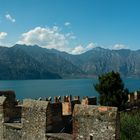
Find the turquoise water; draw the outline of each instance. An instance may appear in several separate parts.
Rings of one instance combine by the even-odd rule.
[[[62,95],[60,96],[66,95],[70,95],[89,96],[96,96],[98,95],[96,91],[94,89],[93,85],[97,83],[97,79],[72,79],[68,80],[10,80],[0,81],[0,90],[14,90],[18,99],[29,98],[37,98],[42,97],[57,96]],[[126,87],[131,91],[140,89],[140,79],[137,79],[129,78],[127,79],[123,79]]]

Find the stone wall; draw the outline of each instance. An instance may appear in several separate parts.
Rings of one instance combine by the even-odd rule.
[[[63,133],[49,133],[47,134],[46,135],[46,140],[72,140],[72,135],[71,134]]]
[[[6,100],[6,97],[2,96],[0,96],[0,140],[3,140],[3,136],[4,132],[3,133],[4,128],[3,123],[4,125],[4,104]]]
[[[72,101],[72,96],[71,95],[69,96],[65,96],[63,97],[62,108],[62,114],[63,116],[67,116],[72,115],[72,114],[74,107],[75,104],[80,104],[81,102],[80,101],[80,97],[78,96],[74,96],[73,100]]]
[[[17,106],[17,102],[15,97],[15,93],[12,91],[0,91],[0,140],[7,140],[12,139],[10,140],[14,139],[14,134],[15,136],[15,137],[19,138],[18,136],[19,128],[18,130],[14,127],[14,123],[11,123],[11,126],[4,125],[7,123],[5,122],[20,122],[21,114],[21,107]]]
[[[63,109],[62,115],[72,115],[72,107],[71,102],[63,102],[62,105],[62,111]]]
[[[3,139],[6,140],[21,140],[22,134],[22,127],[21,123],[5,123],[4,126],[4,130]]]
[[[81,104],[84,105],[97,105],[97,98],[95,97],[90,98],[87,96],[83,98]]]
[[[51,103],[51,107],[52,119],[52,132],[57,133],[59,133],[64,127],[62,116],[62,103],[56,102],[58,103]]]
[[[29,99],[25,99],[24,101],[23,99],[22,116],[22,121],[23,125],[22,130],[22,139],[25,140],[45,140],[45,136],[47,123],[47,109],[49,105],[49,102],[45,101],[38,101]]]
[[[4,97],[2,96],[6,97],[6,99],[3,105],[4,111],[4,122],[8,122],[12,120],[17,117],[17,114],[15,110],[15,107],[17,103],[15,97],[15,92],[13,91],[0,91],[0,97]]]
[[[134,93],[128,94],[128,102],[133,103],[140,102],[140,91],[135,91]]]
[[[49,98],[48,101],[42,100],[41,98],[37,100],[27,99],[23,100],[22,104],[19,105],[15,98],[15,92],[7,92],[3,91],[5,92],[0,92],[0,140],[73,140],[114,140],[119,140],[119,115],[116,107],[109,107],[90,105],[88,104],[96,104],[96,98],[89,98],[87,97],[83,98],[82,103],[81,102],[79,96],[75,97],[72,101],[72,96],[64,96],[63,102],[61,102],[61,97],[55,97],[53,104]],[[73,123],[73,128],[71,127]],[[66,132],[69,133],[70,134],[66,134]],[[72,115],[73,112],[73,117]],[[73,134],[72,132],[73,129]]]
[[[127,108],[132,108],[136,106],[138,107],[139,106],[140,108],[140,91],[136,91],[133,93],[128,94],[128,99]]]
[[[76,140],[119,140],[119,127],[117,123],[119,123],[118,111],[116,107],[97,106],[91,105],[84,106],[82,105],[75,105],[73,115],[73,139]]]

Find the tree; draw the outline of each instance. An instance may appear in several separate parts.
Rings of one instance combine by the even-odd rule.
[[[99,101],[101,105],[110,106],[114,106],[119,108],[119,110],[125,109],[124,108],[126,103],[128,99],[128,94],[129,92],[127,88],[124,88],[124,85],[119,73],[117,72],[112,71],[112,72],[107,73],[102,75],[98,77],[99,83],[98,83],[94,86],[97,92],[99,92],[100,96],[99,94]]]

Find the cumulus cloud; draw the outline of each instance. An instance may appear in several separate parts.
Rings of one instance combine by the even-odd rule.
[[[70,26],[72,24],[69,22],[65,22],[64,25],[66,26]]]
[[[1,40],[5,38],[7,35],[7,33],[5,32],[0,32],[0,38]]]
[[[25,33],[23,33],[21,39],[16,43],[21,44],[34,45],[36,44],[42,47],[49,48],[54,48],[62,51],[66,51],[67,50],[66,46],[69,44],[69,40],[70,36],[66,36],[66,35],[60,32],[59,27],[55,26],[51,27],[53,28],[45,27],[47,28],[37,27]]]
[[[79,45],[75,47],[71,52],[73,54],[80,54],[84,52],[84,47],[81,45]]]
[[[96,46],[96,44],[92,43],[90,43],[86,46],[79,45],[73,48],[71,46],[72,40],[73,42],[76,38],[76,36],[72,33],[62,33],[62,32],[58,26],[54,26],[52,27],[47,27],[45,28],[41,27],[37,27],[33,29],[29,30],[29,31],[22,34],[20,40],[17,42],[15,43],[19,44],[34,45],[38,45],[42,47],[50,49],[52,48],[56,49],[60,51],[65,51],[72,54],[80,54],[89,50],[90,50]]]
[[[84,47],[85,46],[80,45],[76,46],[71,52],[73,54],[80,54],[90,50],[96,47],[97,45],[93,43],[89,43],[88,45]]]
[[[5,17],[6,19],[14,23],[16,21],[10,14],[6,14]]]
[[[115,44],[112,49],[117,50],[122,49],[126,49],[127,47],[125,45],[121,44]]]

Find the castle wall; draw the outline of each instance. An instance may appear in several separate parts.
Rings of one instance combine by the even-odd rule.
[[[50,133],[46,134],[46,140],[72,140],[72,135],[65,133]]]
[[[51,101],[44,101],[41,99],[37,100],[27,99],[23,100],[23,104],[19,105],[18,104],[15,99],[15,92],[0,92],[0,140],[73,140],[110,140],[108,139],[115,140],[119,140],[119,135],[120,131],[119,126],[120,125],[119,120],[119,116],[117,108],[113,107],[97,106],[88,104],[96,104],[96,98],[91,98],[85,97],[82,101],[82,105],[78,96],[72,100],[72,96],[65,96],[63,101],[61,104],[61,97],[55,97],[54,102],[55,103],[51,103]],[[133,97],[139,99],[138,94]],[[66,132],[72,134],[65,134]],[[21,123],[19,123],[21,117]],[[71,115],[73,111],[73,116]],[[73,128],[71,127],[73,123]],[[72,132],[73,129],[73,134]]]
[[[53,121],[52,126],[52,132],[57,133],[58,132],[59,133],[64,127],[62,116],[62,103],[58,103],[60,102],[56,103],[52,103],[51,105],[52,115],[52,123]]]
[[[62,114],[65,115],[72,115],[72,107],[71,102],[63,102],[62,105],[62,110],[63,110]]]
[[[69,96],[64,96],[64,98],[62,104],[62,114],[63,116],[67,116],[72,115],[72,114],[74,107],[75,104],[80,104],[81,102],[80,101],[80,97],[79,96],[75,96],[73,100],[72,101],[72,96],[71,95]]]
[[[97,106],[91,105],[84,106],[82,105],[75,105],[73,115],[73,139],[76,140],[119,140],[119,125],[118,127],[119,121],[118,112],[116,107]]]
[[[87,96],[83,98],[81,104],[84,105],[96,105],[97,103],[97,98],[96,97],[88,98]]]
[[[4,111],[4,122],[8,122],[12,120],[17,117],[17,114],[15,110],[15,106],[17,103],[15,97],[15,92],[13,91],[0,91],[0,96],[3,97],[3,96],[6,97],[6,100],[3,105]]]
[[[4,126],[4,132],[3,139],[6,140],[21,140],[22,134],[22,128],[21,124],[16,123],[18,124],[14,123],[5,123]]]
[[[3,123],[4,125],[4,104],[6,100],[6,97],[2,96],[0,96],[0,140],[3,140],[3,136],[4,132],[3,133],[4,128]]]
[[[49,102],[45,101],[40,101],[28,99],[25,99],[24,101],[23,99],[22,116],[22,121],[23,125],[22,130],[22,139],[25,140],[45,140],[45,136],[47,123],[47,111],[49,104]]]

